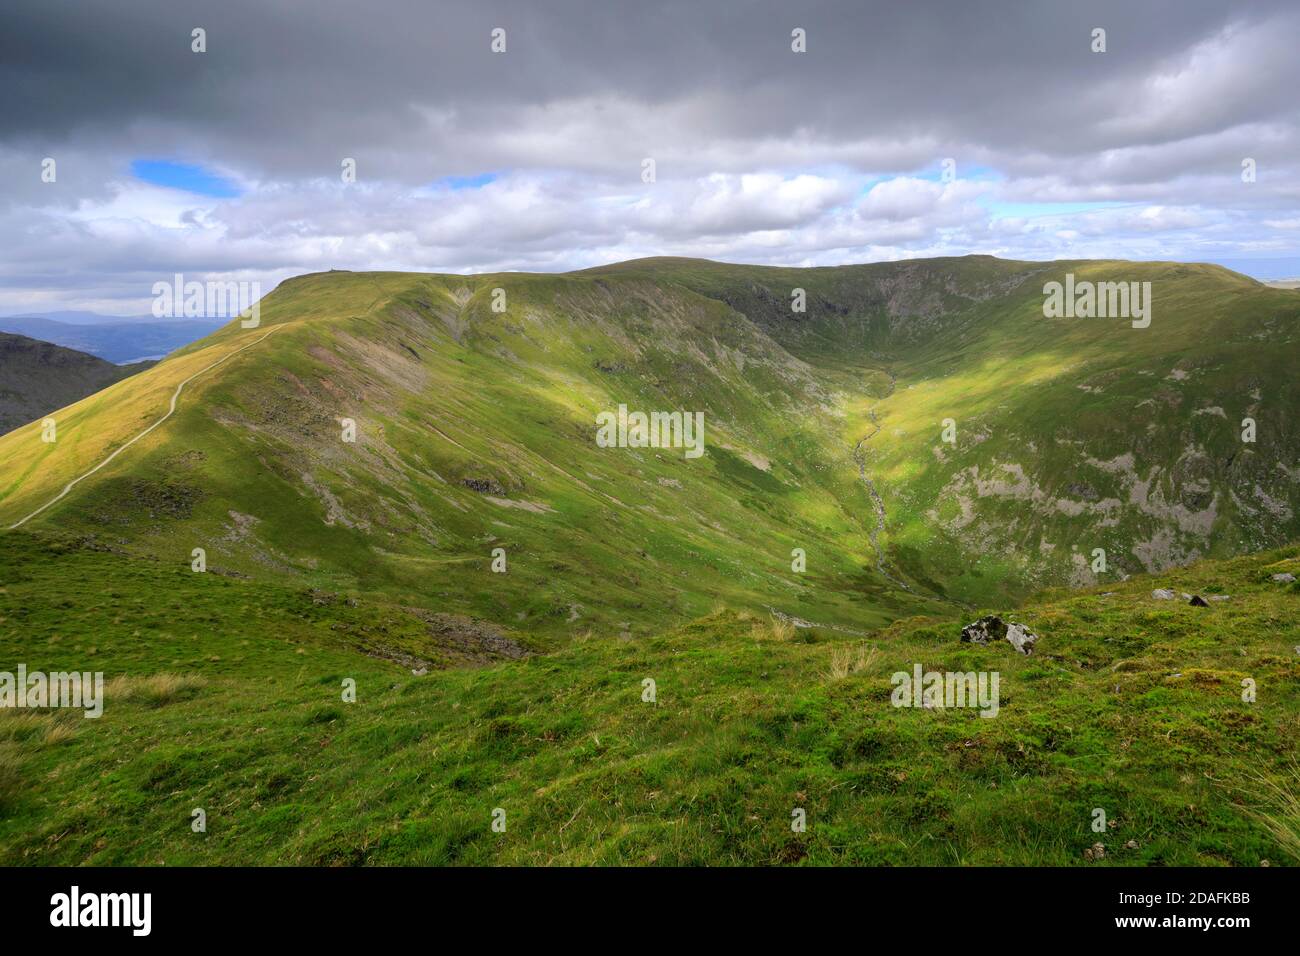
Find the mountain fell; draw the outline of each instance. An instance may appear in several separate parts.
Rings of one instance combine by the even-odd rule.
[[[508,631],[559,637],[587,629],[631,636],[707,613],[720,602],[850,632],[967,603],[1010,600],[1047,585],[1093,585],[1192,561],[1272,547],[1300,536],[1300,389],[1292,373],[1300,350],[1300,296],[1209,265],[1095,261],[1035,263],[974,257],[793,270],[676,259],[642,260],[562,275],[505,274],[472,276],[330,272],[291,279],[263,301],[259,329],[229,325],[142,373],[59,410],[56,443],[28,425],[0,438],[0,522],[32,531],[56,531],[164,562],[190,563],[196,547],[217,573],[295,582],[327,592],[379,592],[397,605],[484,619]],[[1045,285],[1071,283],[1149,282],[1150,325],[1140,328],[1123,318],[1045,318]],[[598,415],[624,412],[703,413],[703,455],[692,459],[679,447],[604,447],[596,439]]]

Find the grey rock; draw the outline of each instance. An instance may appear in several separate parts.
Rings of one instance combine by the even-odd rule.
[[[1003,639],[1006,635],[1008,625],[995,615],[987,615],[963,627],[961,633],[961,641],[982,645],[986,645],[994,641]]]
[[[1286,583],[1296,582],[1295,574],[1288,572],[1274,574],[1272,576],[1273,582]]]
[[[988,615],[962,627],[961,638],[962,642],[984,645],[1005,639],[1020,653],[1030,655],[1039,637],[1022,624],[1011,622],[1006,622],[994,615]]]
[[[1153,599],[1164,600],[1171,600],[1175,598],[1175,592],[1168,589],[1157,589],[1152,591],[1151,595]]]
[[[1038,639],[1036,635],[1019,623],[1010,623],[1007,629],[1006,638],[1018,652],[1027,656],[1031,654]]]

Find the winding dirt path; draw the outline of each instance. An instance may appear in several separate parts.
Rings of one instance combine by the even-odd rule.
[[[261,342],[282,326],[274,326],[260,337],[228,353],[220,359],[201,369],[179,383],[172,397],[168,411],[159,419],[116,449],[94,467],[70,481],[57,496],[10,526],[9,530],[15,529],[58,502],[70,492],[75,485],[98,471],[107,465],[122,452],[161,425],[175,412],[180,395],[186,384],[244,350]]]

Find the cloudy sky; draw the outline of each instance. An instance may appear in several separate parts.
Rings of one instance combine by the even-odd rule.
[[[818,265],[976,252],[1031,259],[1098,257],[1219,261],[1266,279],[1300,275],[1300,5],[1293,2],[821,2],[766,0],[446,2],[442,0],[118,0],[3,0],[0,16],[0,313],[80,308],[120,314],[148,312],[153,282],[172,277],[259,280],[265,292],[289,275],[334,268],[440,271],[567,270],[640,256],[668,254],[775,264]],[[194,29],[206,30],[206,53],[192,51]],[[791,50],[794,29],[806,31],[806,53]],[[355,160],[356,182],[343,182],[344,160]],[[1093,52],[1095,28],[1105,29],[1105,52]],[[492,51],[495,29],[505,30],[505,52]],[[55,182],[42,181],[44,160],[54,159]],[[1243,160],[1254,160],[1255,182],[1243,182]]]

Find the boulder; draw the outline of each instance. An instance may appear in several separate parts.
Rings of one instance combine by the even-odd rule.
[[[1175,598],[1175,592],[1168,589],[1157,589],[1152,591],[1151,595],[1153,599],[1164,600],[1171,600]]]
[[[1209,603],[1198,595],[1192,595],[1188,603],[1192,606],[1201,607],[1208,607]]]
[[[961,641],[983,645],[1005,639],[1020,653],[1027,655],[1031,654],[1037,641],[1038,637],[1021,624],[1013,622],[1006,622],[994,615],[987,615],[961,628]]]
[[[961,641],[982,645],[986,645],[994,641],[1003,639],[1007,632],[1007,624],[995,615],[988,615],[980,618],[974,622],[963,627],[961,633]]]
[[[1032,653],[1038,637],[1022,625],[1018,623],[1010,623],[1007,629],[1006,638],[1017,651],[1027,656]]]
[[[1278,573],[1272,575],[1273,582],[1286,583],[1296,582],[1295,574],[1288,572]]]

